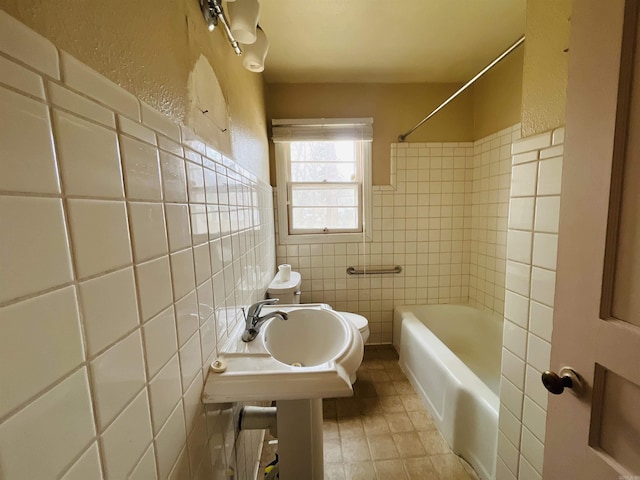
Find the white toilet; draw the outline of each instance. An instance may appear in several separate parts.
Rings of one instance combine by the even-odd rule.
[[[279,272],[268,286],[267,293],[267,298],[278,298],[280,304],[299,304],[301,296],[300,285],[301,287],[301,276],[299,272],[291,271],[289,280],[282,283]],[[361,335],[364,345],[370,336],[370,331],[368,321],[364,316],[358,314],[347,312],[338,312],[350,321],[357,328]]]

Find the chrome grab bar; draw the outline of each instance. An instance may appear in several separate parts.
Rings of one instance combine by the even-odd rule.
[[[346,270],[347,274],[352,275],[362,275],[385,274],[397,274],[402,272],[402,267],[397,265],[390,269],[380,269],[374,270],[366,269],[361,269],[359,270],[352,266],[348,267]]]

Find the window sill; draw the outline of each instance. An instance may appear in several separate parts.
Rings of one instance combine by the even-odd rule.
[[[316,234],[304,234],[296,235],[282,234],[279,235],[278,243],[282,245],[303,244],[317,244],[340,243],[359,243],[372,241],[371,237],[369,233],[338,233]]]

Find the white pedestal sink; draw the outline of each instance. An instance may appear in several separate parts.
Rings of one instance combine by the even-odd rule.
[[[246,343],[240,340],[241,330],[234,335],[233,341],[223,349],[209,371],[205,385],[202,399],[204,403],[255,401],[276,401],[278,427],[280,480],[321,480],[323,476],[322,423],[322,398],[331,397],[351,396],[353,391],[350,379],[362,361],[364,349],[362,339],[356,328],[346,319],[326,305],[278,305],[277,309],[288,313],[288,320],[272,319],[265,323],[257,337],[253,341]],[[264,307],[265,314],[277,307]]]

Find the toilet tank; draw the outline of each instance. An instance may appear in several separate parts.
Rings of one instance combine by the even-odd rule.
[[[300,273],[291,270],[290,279],[282,283],[279,272],[270,283],[267,290],[267,298],[278,298],[280,304],[299,304],[301,295],[300,287],[301,285],[301,277]]]

